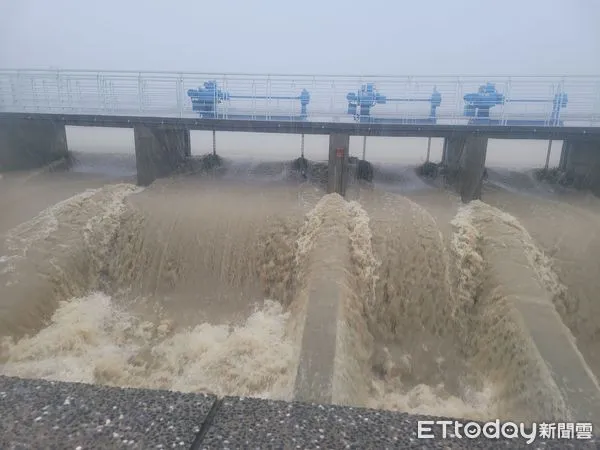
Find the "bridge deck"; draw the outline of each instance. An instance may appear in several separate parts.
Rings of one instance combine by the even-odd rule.
[[[0,119],[49,120],[73,126],[131,128],[138,124],[153,126],[175,126],[195,130],[211,130],[233,132],[273,133],[296,134],[318,134],[325,135],[337,133],[360,136],[411,137],[449,137],[461,133],[481,133],[490,138],[509,139],[551,139],[558,140],[570,138],[600,138],[600,127],[568,126],[557,127],[543,126],[507,126],[493,125],[489,126],[473,125],[423,125],[376,123],[344,123],[322,122],[213,119],[140,116],[127,116],[45,113],[24,113],[0,112]]]

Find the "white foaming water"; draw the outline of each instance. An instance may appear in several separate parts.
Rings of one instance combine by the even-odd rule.
[[[71,211],[80,207],[82,203],[90,198],[99,191],[95,189],[89,189],[82,193],[58,203],[42,212],[33,219],[22,224],[10,231],[6,238],[7,246],[10,251],[19,253],[13,256],[24,256],[30,248],[38,242],[47,238],[58,229],[58,221],[57,216],[61,214],[67,214]]]
[[[174,331],[172,323],[165,321],[154,323],[143,320],[117,307],[106,294],[93,293],[85,297],[62,302],[54,314],[49,325],[33,337],[23,338],[16,343],[4,342],[5,350],[2,372],[6,375],[132,387],[156,388],[186,391],[211,392],[220,395],[232,395],[286,398],[290,397],[289,378],[293,372],[292,343],[284,336],[288,315],[279,303],[268,300],[239,326],[200,324],[192,328]]]

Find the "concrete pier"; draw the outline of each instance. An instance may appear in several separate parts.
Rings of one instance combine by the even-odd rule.
[[[563,170],[562,171],[566,170],[566,160],[568,155],[569,145],[570,147],[569,141],[565,139],[563,141],[559,162],[559,170]]]
[[[476,199],[480,199],[486,158],[488,137],[476,134],[459,134],[445,139],[442,158],[442,163],[446,169],[446,182],[453,187],[460,193],[462,201],[466,203]]]
[[[346,188],[348,183],[348,170],[349,146],[350,136],[347,134],[335,134],[330,134],[329,145],[328,181],[328,193],[337,193],[345,197]]]
[[[559,169],[565,171],[567,176],[572,178],[578,187],[588,188],[597,193],[600,193],[600,139],[581,139],[576,139],[564,140],[559,165]]]
[[[323,258],[314,268],[311,275],[308,288],[308,303],[302,341],[302,347],[293,396],[298,401],[330,404],[334,401],[333,397],[337,335],[337,327],[345,286],[343,282],[345,270],[334,265],[340,261],[339,251],[330,255],[318,248],[315,252]],[[324,249],[330,247],[324,239],[319,245]],[[339,237],[327,236],[338,242]]]
[[[140,124],[134,126],[134,134],[138,185],[147,186],[158,178],[167,176],[181,166],[185,159],[191,155],[190,133],[189,129],[171,126],[165,127],[152,127]]]
[[[481,199],[481,195],[485,166],[488,138],[484,136],[474,135],[468,138],[465,144],[460,172],[459,187],[459,191],[463,202],[467,203],[473,200]]]
[[[44,166],[60,159],[68,157],[66,131],[64,122],[45,119],[5,118],[0,118],[0,170],[25,170]]]
[[[519,368],[512,373],[513,380],[506,379],[505,394],[499,391],[498,395],[509,397],[518,394],[510,401],[513,409],[523,414],[523,418],[515,417],[517,421],[528,417],[533,421],[558,421],[568,414],[573,422],[593,423],[595,428],[600,425],[600,388],[593,374],[576,345],[576,341],[568,327],[564,324],[552,301],[553,294],[539,282],[538,276],[530,265],[522,240],[515,234],[510,225],[497,216],[484,214],[486,206],[476,203],[475,208],[483,208],[476,216],[475,225],[483,237],[481,241],[484,259],[488,263],[487,278],[495,280],[490,285],[497,287],[493,290],[482,289],[480,301],[497,303],[499,299],[504,299],[502,309],[493,309],[507,316],[502,320],[514,320],[521,325],[514,327],[501,326],[490,328],[488,340],[506,342],[507,334],[511,333],[513,342],[522,342],[515,346],[515,358],[511,363],[514,368]],[[483,350],[484,357],[495,349]],[[562,398],[560,403],[556,399],[557,392]],[[524,390],[526,382],[530,387]],[[532,361],[538,366],[529,365]],[[489,367],[492,371],[497,368]]]
[[[325,213],[320,216],[322,223],[318,233],[314,237],[314,242],[307,260],[306,287],[307,302],[300,356],[295,385],[295,400],[306,402],[329,403],[334,402],[335,363],[338,344],[338,328],[342,306],[351,293],[348,280],[350,255],[350,248],[346,224],[349,219],[348,214],[344,207],[345,201],[339,196],[326,198]]]
[[[446,182],[451,185],[455,185],[458,178],[460,162],[467,137],[467,135],[462,134],[458,134],[444,139],[444,143],[442,157],[442,164],[446,170]]]

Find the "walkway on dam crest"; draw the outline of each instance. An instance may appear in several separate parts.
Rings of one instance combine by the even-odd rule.
[[[598,439],[536,439],[532,447],[522,439],[457,438],[441,439],[441,428],[433,428],[434,439],[418,439],[418,420],[454,420],[442,418],[348,407],[234,397],[218,398],[212,395],[141,389],[128,389],[82,384],[0,377],[0,448],[8,450],[93,449],[188,449],[295,448],[354,449],[429,448],[433,449],[500,448],[512,449],[525,448],[565,449],[598,448]]]
[[[138,184],[145,185],[176,170],[190,157],[190,130],[209,130],[213,132],[213,153],[216,154],[216,131],[266,133],[323,134],[333,136],[365,136],[362,160],[366,160],[366,136],[419,137],[433,138],[445,138],[443,164],[454,179],[456,187],[465,201],[479,198],[488,138],[563,140],[559,170],[586,187],[600,191],[600,76],[414,76],[259,74],[0,69],[0,170],[38,167],[69,155],[65,126],[125,127],[134,129]],[[347,148],[340,148],[341,169],[346,172]],[[333,178],[329,184],[341,187],[334,192],[343,193],[343,181]]]

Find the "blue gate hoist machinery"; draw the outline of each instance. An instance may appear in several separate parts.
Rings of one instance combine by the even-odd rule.
[[[551,99],[508,99],[501,93],[497,91],[493,83],[488,83],[480,86],[477,93],[469,93],[464,96],[464,116],[469,118],[469,124],[508,125],[529,125],[552,126],[562,126],[562,122],[560,118],[561,109],[567,107],[568,99],[567,93],[559,92]],[[552,103],[552,110],[546,119],[529,120],[525,119],[512,119],[508,120],[496,119],[490,119],[490,109],[497,105],[503,105],[506,103]]]
[[[431,96],[427,98],[389,98],[379,93],[375,87],[374,83],[368,83],[361,86],[359,92],[349,92],[346,97],[348,104],[347,113],[353,116],[359,122],[383,123],[426,124],[436,124],[436,110],[441,104],[441,95],[435,86]],[[371,109],[379,104],[393,103],[392,102],[430,102],[430,112],[428,117],[418,118],[394,118],[388,117],[384,118],[371,116]]]
[[[192,110],[198,113],[202,118],[225,118],[238,119],[261,120],[307,120],[307,106],[310,101],[310,94],[306,89],[302,89],[299,96],[281,96],[247,95],[233,95],[226,91],[221,90],[218,86],[215,80],[203,82],[203,86],[196,89],[189,89],[187,93],[191,100],[192,104]],[[291,114],[278,116],[267,113],[258,112],[251,114],[240,114],[234,113],[220,114],[218,111],[218,105],[232,99],[248,99],[253,100],[257,99],[280,100],[298,100],[300,103],[300,115]]]

